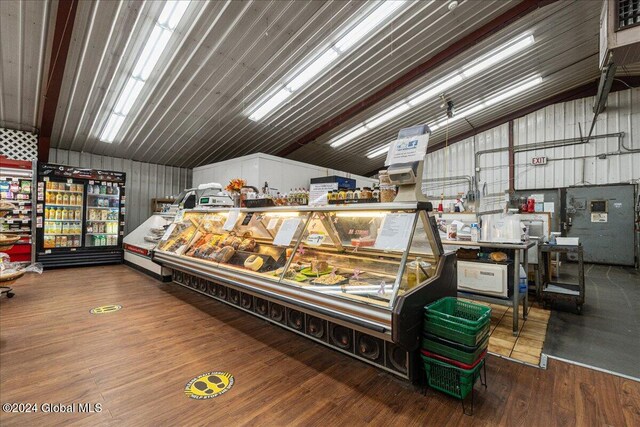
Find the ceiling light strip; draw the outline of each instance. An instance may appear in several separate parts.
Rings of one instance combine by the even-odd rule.
[[[461,111],[452,118],[445,118],[432,125],[428,125],[432,132],[445,125],[450,124],[458,120],[469,116],[507,99],[519,94],[540,84],[543,80],[539,75],[509,88],[486,100],[480,102]],[[366,154],[367,158],[372,159],[380,156],[388,152],[390,147],[390,143],[386,144],[386,145],[373,150]]]
[[[106,124],[99,137],[101,142],[112,143],[117,135],[131,109],[141,92],[143,87],[156,65],[189,4],[191,0],[173,0],[165,3],[150,35],[146,42],[129,78],[118,98]]]
[[[369,35],[378,30],[406,5],[410,4],[409,0],[385,0],[379,2],[374,8],[368,10],[366,16],[345,32],[332,46],[325,49],[299,69],[291,74],[286,82],[278,86],[271,92],[272,94],[261,100],[253,107],[249,119],[253,121],[259,121],[278,108],[293,93],[308,85],[311,81],[327,71],[338,58],[362,41]],[[289,95],[283,96],[281,91],[288,91]]]
[[[415,107],[437,97],[452,87],[508,58],[530,46],[536,41],[531,34],[525,34],[517,37],[469,64],[456,70],[429,86],[413,94],[381,113],[359,124],[355,128],[365,127],[370,130],[394,118],[411,107]],[[341,146],[361,135],[354,135],[351,129],[336,136],[329,141],[331,147],[336,148]]]

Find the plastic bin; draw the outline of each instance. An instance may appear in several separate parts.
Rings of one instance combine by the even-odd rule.
[[[481,335],[482,331],[490,321],[491,315],[491,308],[487,306],[460,300],[454,297],[445,297],[425,307],[425,319],[431,324],[429,328],[441,326],[448,329],[448,338],[454,341],[463,340],[472,335]],[[464,343],[469,345],[468,341]]]
[[[471,347],[449,341],[430,335],[424,335],[422,342],[422,348],[428,351],[468,365],[473,365],[487,348],[489,338],[487,335],[484,339],[478,346]]]
[[[421,350],[421,354],[423,355],[440,361],[466,370],[470,370],[475,368],[485,358],[487,353],[487,349],[485,349],[478,359],[472,365],[462,363],[428,351],[426,350]]]
[[[433,316],[425,316],[425,319],[423,323],[423,328],[425,332],[459,343],[471,346],[478,345],[486,337],[490,330],[490,319],[486,320],[483,326],[481,326],[476,330],[472,328],[470,333],[468,328],[464,325],[457,324],[449,321],[438,321],[439,319],[434,320]]]
[[[474,383],[480,375],[480,370],[485,362],[483,358],[472,370],[467,370],[460,368],[421,354],[425,368],[427,383],[430,387],[441,391],[459,399],[465,399],[468,394],[472,391]]]

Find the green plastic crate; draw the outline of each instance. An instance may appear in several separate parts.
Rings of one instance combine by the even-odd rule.
[[[491,316],[491,308],[487,306],[461,300],[454,297],[445,297],[425,307],[425,319],[432,323],[469,335],[476,335],[483,329],[490,320]]]
[[[474,352],[466,352],[452,347],[445,344],[433,341],[426,337],[423,337],[422,342],[422,348],[428,351],[466,364],[471,365],[479,358],[483,351],[487,348],[489,338],[487,335]]]
[[[483,366],[485,362],[484,360],[471,370],[466,370],[426,356],[421,354],[425,368],[428,386],[441,391],[459,399],[465,399],[472,390],[475,383],[480,374],[480,370]]]
[[[459,327],[459,325],[449,321],[443,322],[434,321],[432,316],[425,316],[423,324],[423,330],[432,334],[456,342],[470,346],[475,346],[481,343],[489,332],[490,328],[490,322],[488,319],[478,330],[474,330],[470,333],[464,328]]]

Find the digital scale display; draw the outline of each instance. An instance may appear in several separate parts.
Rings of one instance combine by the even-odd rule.
[[[210,200],[208,197],[204,197],[200,199],[200,204],[208,204]]]

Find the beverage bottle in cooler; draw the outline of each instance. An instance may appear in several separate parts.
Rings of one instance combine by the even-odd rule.
[[[55,204],[56,204],[60,205],[63,204],[63,198],[62,193],[57,193],[56,195],[56,199]]]

